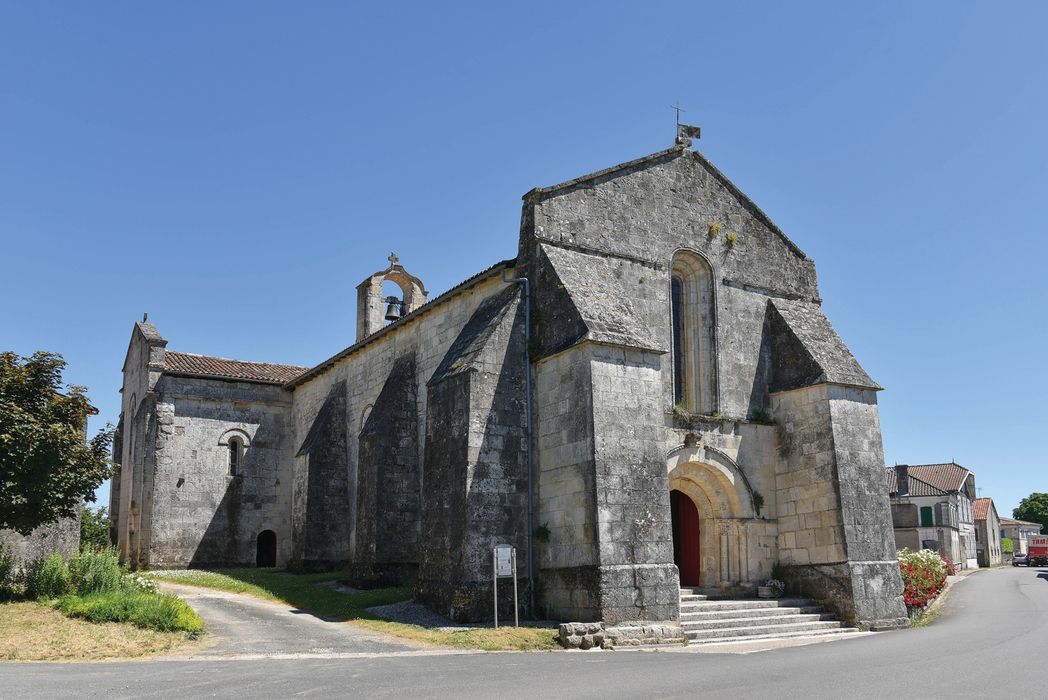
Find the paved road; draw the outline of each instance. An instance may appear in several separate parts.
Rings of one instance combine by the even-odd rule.
[[[411,650],[418,648],[349,624],[330,620],[278,603],[261,600],[251,596],[163,582],[163,590],[177,594],[188,602],[206,622],[211,644],[206,648],[195,653],[196,657],[256,656],[315,654],[382,653]]]
[[[870,635],[828,643],[749,654],[720,654],[627,652],[500,654],[317,659],[160,661],[87,665],[65,664],[0,664],[0,695],[6,698],[100,697],[171,698],[179,697],[266,698],[306,696],[494,698],[499,697],[578,698],[686,698],[953,698],[980,695],[1014,698],[1044,698],[1048,693],[1045,682],[1036,687],[1016,670],[1027,667],[1043,677],[1048,660],[1048,569],[1019,568],[980,572],[957,583],[938,620],[927,628]]]

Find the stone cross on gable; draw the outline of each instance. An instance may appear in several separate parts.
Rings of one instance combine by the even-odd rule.
[[[391,266],[395,266],[399,261],[399,259],[395,253],[396,252],[391,252],[390,256],[386,259],[391,263]]]

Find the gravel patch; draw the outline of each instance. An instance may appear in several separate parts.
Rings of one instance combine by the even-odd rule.
[[[330,581],[317,584],[317,585],[329,588],[337,592],[345,594],[351,594],[359,592],[359,590],[346,585],[338,581]]]
[[[397,603],[373,607],[366,609],[371,613],[383,619],[394,622],[416,625],[427,628],[445,631],[460,631],[472,629],[471,627],[455,625],[450,619],[429,610],[422,605],[411,601],[403,601]]]

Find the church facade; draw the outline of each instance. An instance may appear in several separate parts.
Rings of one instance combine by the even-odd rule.
[[[126,359],[111,508],[114,536],[126,561],[135,567],[284,566],[301,569],[341,567],[360,585],[411,584],[419,601],[457,620],[483,619],[491,615],[492,547],[514,545],[525,599],[532,598],[541,617],[616,622],[678,619],[680,585],[744,591],[769,578],[777,564],[794,591],[825,602],[850,623],[871,627],[895,626],[905,618],[883,462],[875,383],[862,369],[823,315],[813,262],[716,168],[681,138],[671,149],[524,195],[518,252],[435,297],[396,260],[358,285],[356,342],[313,368],[246,362],[172,351],[156,328],[147,322],[135,324]],[[400,286],[401,297],[382,297],[384,280]]]

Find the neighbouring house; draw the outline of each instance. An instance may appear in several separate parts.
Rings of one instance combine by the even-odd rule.
[[[976,568],[978,564],[972,502],[976,493],[974,473],[953,462],[944,464],[902,465],[886,468],[885,475],[890,498],[896,547],[913,550],[930,549],[949,557],[959,568]]]
[[[492,615],[492,547],[515,545],[523,598],[537,597],[536,613],[555,619],[614,622],[679,620],[681,584],[746,593],[781,567],[793,592],[823,601],[848,621],[861,626],[896,626],[906,620],[887,495],[882,486],[883,454],[875,382],[858,363],[825,316],[813,261],[684,137],[667,150],[525,194],[515,257],[495,264],[435,297],[391,254],[389,266],[365,277],[351,297],[322,299],[345,328],[348,346],[310,368],[233,360],[171,350],[152,323],[134,324],[123,369],[123,399],[110,513],[124,561],[135,567],[241,566],[348,567],[348,579],[413,585],[417,601],[457,620],[482,620]],[[453,222],[436,222],[438,230],[452,232]]]
[[[978,498],[973,501],[973,515],[975,523],[975,533],[977,558],[979,567],[989,567],[998,565],[1002,563],[1000,521],[992,498]]]
[[[1037,523],[1005,517],[1000,517],[1000,531],[1001,537],[1008,537],[1013,541],[1014,553],[1027,553],[1030,537],[1041,534],[1041,525]]]

